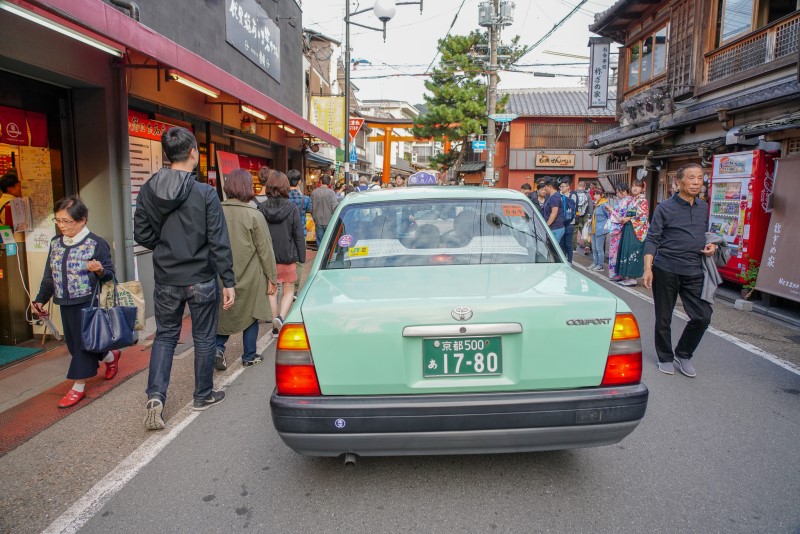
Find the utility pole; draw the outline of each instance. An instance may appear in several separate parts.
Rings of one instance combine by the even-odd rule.
[[[494,167],[494,161],[496,140],[495,131],[495,121],[491,118],[496,112],[497,90],[498,52],[499,35],[501,27],[498,20],[500,11],[500,0],[493,0],[493,7],[494,19],[489,27],[489,38],[490,42],[489,57],[489,67],[488,65],[489,78],[487,100],[487,133],[486,142],[487,158],[485,175],[484,180],[493,185],[495,176]]]
[[[487,124],[486,147],[487,154],[485,180],[493,185],[495,181],[495,168],[494,163],[496,148],[495,120],[496,115],[498,72],[500,68],[500,58],[508,60],[508,54],[500,56],[500,32],[502,27],[511,24],[513,20],[514,2],[507,0],[492,0],[479,3],[479,25],[487,28],[489,39],[488,56],[479,54],[474,55],[477,61],[487,62],[485,69],[488,74],[487,101]]]
[[[349,129],[350,107],[350,0],[345,0],[345,47],[344,62],[345,78],[344,95],[345,101],[344,105],[343,154],[344,178],[345,183],[349,183],[349,171],[350,143]]]

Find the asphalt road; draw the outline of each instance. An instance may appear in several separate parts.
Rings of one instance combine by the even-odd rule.
[[[800,532],[800,377],[717,336],[707,334],[696,357],[697,379],[663,375],[656,370],[652,338],[652,305],[631,294],[612,288],[629,303],[641,323],[646,364],[644,379],[651,392],[647,415],[636,431],[617,446],[514,455],[362,458],[355,468],[345,468],[341,460],[302,457],[284,446],[272,428],[268,400],[273,387],[272,366],[274,345],[266,349],[266,364],[246,369],[228,388],[226,402],[201,414],[88,521],[80,533],[201,532],[795,532]],[[675,320],[676,335],[684,322]]]

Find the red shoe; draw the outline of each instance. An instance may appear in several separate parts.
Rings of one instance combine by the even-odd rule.
[[[67,408],[71,407],[75,405],[86,396],[85,391],[81,392],[72,389],[59,401],[58,406],[60,408]]]
[[[110,380],[114,378],[118,372],[118,363],[121,356],[121,350],[112,350],[111,352],[114,358],[112,362],[108,362],[104,365],[106,365],[105,379]]]

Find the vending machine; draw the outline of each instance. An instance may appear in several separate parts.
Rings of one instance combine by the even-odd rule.
[[[710,183],[709,202],[709,231],[723,236],[728,244],[731,258],[727,265],[718,269],[722,278],[728,281],[742,283],[739,277],[747,269],[750,259],[761,260],[770,218],[767,208],[767,198],[772,189],[774,164],[773,158],[778,157],[777,153],[754,150],[752,151],[715,155],[713,161],[713,172]]]

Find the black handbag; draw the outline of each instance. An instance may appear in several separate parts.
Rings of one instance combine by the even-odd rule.
[[[108,308],[100,307],[98,298],[101,284],[96,284],[91,302],[92,306],[81,310],[82,341],[85,351],[103,353],[114,349],[118,349],[134,345],[134,329],[136,322],[137,307],[133,306],[120,306],[117,288],[117,281],[114,277],[114,285],[113,306]]]

